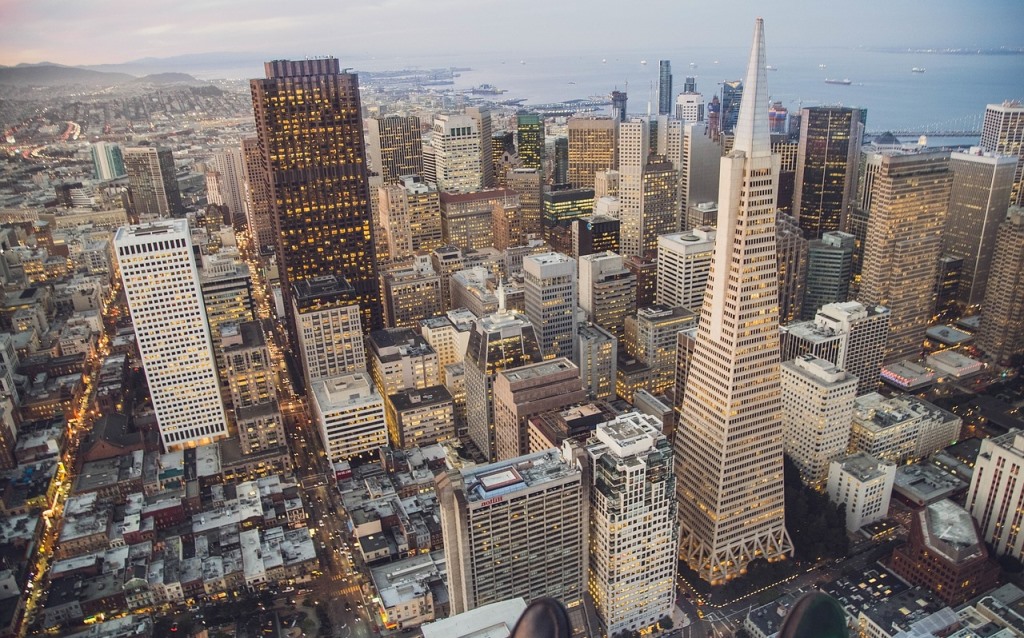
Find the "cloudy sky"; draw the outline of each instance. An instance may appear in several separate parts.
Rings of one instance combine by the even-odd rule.
[[[93,0],[0,0],[0,65],[45,61],[73,65],[118,63],[151,56],[159,57],[210,52],[236,52],[293,56],[328,54],[355,57],[375,55],[404,56],[470,53],[483,51],[539,54],[600,51],[623,51],[652,46],[688,46],[745,45],[753,17],[764,16],[770,43],[817,46],[1024,46],[1024,0],[640,0],[499,0]]]

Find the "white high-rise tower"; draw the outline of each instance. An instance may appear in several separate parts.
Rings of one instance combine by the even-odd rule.
[[[208,321],[201,291],[190,232],[185,219],[175,219],[138,226],[127,226],[119,229],[113,241],[163,446],[166,451],[209,443],[227,435],[225,414],[221,398]]]
[[[783,465],[783,433],[781,415],[778,276],[775,250],[776,194],[780,157],[771,153],[767,114],[768,106],[762,19],[757,19],[732,152],[721,159],[718,222],[711,276],[701,311],[694,352],[690,360],[680,423],[674,444],[681,529],[681,555],[705,579],[715,584],[740,575],[752,559],[780,560],[793,551],[784,522]]]

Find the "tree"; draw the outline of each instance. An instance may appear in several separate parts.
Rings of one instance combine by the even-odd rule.
[[[657,624],[658,628],[664,631],[671,630],[675,624],[672,619],[669,615],[665,615],[659,620]]]

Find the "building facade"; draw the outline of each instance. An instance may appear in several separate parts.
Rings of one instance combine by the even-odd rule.
[[[1001,224],[997,238],[991,273],[986,285],[985,301],[978,338],[978,347],[997,360],[1005,360],[1024,351],[1024,209],[1016,208],[1011,210],[1005,221]]]

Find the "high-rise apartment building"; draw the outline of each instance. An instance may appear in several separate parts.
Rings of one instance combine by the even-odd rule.
[[[583,256],[579,258],[579,305],[587,314],[587,319],[621,338],[624,334],[625,319],[636,313],[636,280],[632,273],[624,267],[622,257],[611,251]]]
[[[495,459],[493,385],[497,372],[543,361],[542,352],[534,326],[526,316],[500,308],[499,312],[479,318],[471,332],[464,362],[465,370],[466,408],[468,435],[480,452],[488,459]]]
[[[126,172],[121,148],[116,144],[105,142],[94,142],[90,146],[96,178],[102,181],[109,180],[124,176]]]
[[[878,175],[874,180],[865,246],[861,285],[858,300],[867,305],[883,305],[889,308],[891,324],[884,363],[908,359],[916,359],[920,354],[925,331],[931,318],[934,305],[934,289],[952,177],[949,167],[949,154],[944,152],[928,152],[916,154],[883,155]]]
[[[484,189],[482,157],[482,135],[478,120],[467,114],[440,114],[435,117],[432,130],[431,145],[434,151],[435,171],[436,182],[440,190],[452,193],[468,193]]]
[[[820,238],[824,232],[846,229],[845,219],[850,199],[856,186],[857,166],[863,134],[862,109],[838,106],[804,107],[801,112],[801,123],[794,193],[794,214],[809,240]]]
[[[846,301],[852,277],[852,265],[855,240],[853,235],[839,231],[829,231],[822,233],[821,239],[815,239],[808,242],[807,259],[807,272],[801,316],[806,319],[812,318],[823,305]]]
[[[712,277],[702,306],[694,352],[689,362],[681,421],[674,440],[675,464],[680,510],[682,557],[704,579],[714,583],[737,577],[750,561],[760,557],[773,562],[793,552],[784,521],[782,462],[783,454],[778,333],[778,278],[774,248],[776,228],[774,191],[780,160],[771,153],[766,113],[768,106],[762,19],[757,20],[732,153],[721,159],[720,213]]]
[[[577,269],[575,260],[561,253],[550,252],[526,256],[523,263],[525,300],[525,313],[532,323],[545,358],[565,357],[576,361],[576,338],[577,326],[575,314],[578,301],[577,284]]]
[[[454,614],[511,598],[522,597],[529,601],[546,596],[554,597],[570,608],[580,604],[586,590],[589,481],[582,466],[571,457],[565,459],[558,450],[551,449],[496,463],[440,474],[435,479],[440,509],[451,609]]]
[[[609,118],[571,118],[568,123],[568,168],[567,181],[576,188],[593,188],[596,172],[617,168],[617,121]]]
[[[497,461],[503,461],[529,452],[527,419],[542,412],[560,411],[584,401],[586,396],[577,366],[564,357],[502,371],[496,374],[493,386],[494,420]]]
[[[250,239],[257,249],[276,246],[276,241],[269,183],[265,160],[260,150],[258,137],[247,137],[242,139],[242,151],[244,163],[246,194],[247,223]]]
[[[361,321],[362,314],[359,307],[351,301],[353,292],[345,280],[332,275],[325,275],[318,278],[309,279],[297,283],[293,292],[294,305],[293,309],[298,331],[297,347],[304,377],[308,386],[317,381],[363,371],[367,368]]]
[[[292,61],[280,60],[265,63],[266,78],[250,80],[259,147],[266,169],[276,237],[277,262],[293,343],[298,339],[294,310],[293,287],[297,283],[321,276],[343,277],[354,293],[344,306],[357,302],[362,313],[362,328],[368,332],[384,325],[374,248],[374,237],[362,126],[358,76],[342,71],[335,57]],[[309,303],[322,307],[318,299],[307,299]]]
[[[778,271],[779,315],[781,323],[788,323],[800,317],[804,299],[807,279],[808,257],[808,243],[795,219],[783,213],[778,213],[776,224],[776,244]]]
[[[986,292],[977,344],[980,349],[997,360],[1004,361],[1024,351],[1024,209],[1012,207],[1008,216],[999,229]]]
[[[545,138],[544,133],[544,121],[538,114],[530,113],[519,113],[517,117],[516,142],[519,159],[523,168],[540,170],[542,166]]]
[[[390,258],[394,261],[401,261],[421,252],[434,250],[444,245],[439,194],[435,185],[424,181],[417,175],[403,175],[394,182],[378,188],[380,222],[384,232]]]
[[[657,304],[670,307],[683,307],[696,311],[701,307],[709,278],[715,242],[715,231],[713,227],[701,226],[687,232],[663,235],[658,238],[657,283]]]
[[[1024,432],[1014,429],[1005,434],[982,440],[966,501],[965,507],[976,522],[986,542],[990,543],[996,555],[1009,555],[1019,559],[1024,558],[1024,535],[1020,534],[1020,524],[1024,511],[1024,483],[1018,479],[1024,467]]]
[[[980,144],[985,151],[1001,155],[1018,157],[1018,162],[1010,201],[1010,205],[1024,206],[1024,145],[1024,105],[1014,99],[998,104],[988,104],[985,111]]]
[[[978,308],[984,299],[986,284],[989,279],[998,228],[1005,218],[1017,164],[1017,158],[990,154],[953,152],[950,156],[950,167],[953,175],[947,217],[942,235],[943,253],[964,259],[957,294],[959,304],[966,309]]]
[[[810,355],[803,355],[781,364],[783,416],[786,452],[800,470],[801,478],[805,484],[820,490],[827,481],[830,461],[846,453],[858,380],[827,360]]]
[[[678,552],[678,524],[671,444],[661,432],[660,422],[652,416],[633,412],[617,416],[614,420],[598,424],[593,436],[585,443],[592,484],[590,491],[590,545],[588,587],[607,635],[615,635],[624,630],[635,631],[650,627],[673,609]]]
[[[668,60],[660,60],[659,65],[658,115],[667,115],[672,113],[672,108],[674,100],[673,85],[673,78],[671,68],[671,62]]]
[[[220,393],[211,337],[201,291],[190,232],[186,220],[180,219],[120,228],[115,235],[114,246],[163,447],[167,451],[210,443],[227,435],[227,424]]]
[[[367,118],[366,123],[366,152],[370,170],[380,175],[385,185],[398,183],[403,175],[423,175],[422,129],[420,119],[415,116],[405,116],[392,115],[378,118]]]
[[[151,146],[123,148],[124,167],[128,178],[130,195],[135,214],[139,220],[151,220],[158,218],[183,216],[185,211],[182,203],[172,151],[167,148]]]

